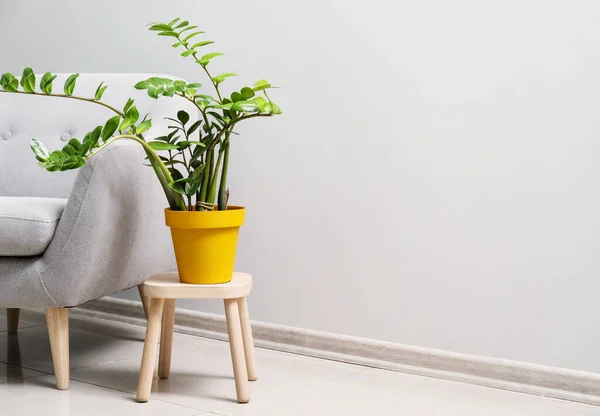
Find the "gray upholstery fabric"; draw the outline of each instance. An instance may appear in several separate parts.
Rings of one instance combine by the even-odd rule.
[[[152,169],[143,165],[145,154],[137,143],[125,140],[117,142],[93,158],[81,170],[65,173],[49,173],[37,166],[28,144],[30,137],[52,138],[54,142],[45,140],[51,149],[63,146],[59,132],[68,125],[79,136],[108,118],[106,112],[98,113],[96,106],[89,104],[49,98],[0,94],[0,138],[8,125],[14,133],[9,140],[0,140],[0,195],[58,197],[69,195],[67,203],[52,240],[43,254],[35,257],[0,257],[0,307],[48,307],[73,306],[138,285],[154,273],[176,269],[169,229],[165,226],[163,209],[168,205]],[[173,116],[180,107],[191,113],[196,110],[183,100],[169,99],[153,100],[143,97],[132,87],[136,82],[151,75],[97,75],[81,74],[77,82],[77,91],[86,91],[90,97],[100,82],[105,81],[110,85],[104,97],[113,105],[122,106],[128,96],[136,97],[141,114],[150,113],[154,127],[144,135],[149,139],[166,131],[164,117]],[[45,107],[52,101],[56,107]]]
[[[65,207],[67,200],[59,198],[13,197],[0,197],[0,256],[35,256],[43,253],[53,237],[56,227]]]

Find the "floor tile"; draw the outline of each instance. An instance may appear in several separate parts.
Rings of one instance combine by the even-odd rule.
[[[135,357],[139,357],[143,348],[143,328],[131,325],[99,324],[84,323],[74,320],[70,325],[70,365],[72,369],[80,368],[107,362]],[[48,373],[53,373],[53,369],[47,327],[43,325],[20,329],[17,335],[9,335],[5,332],[0,332],[0,362],[6,363]]]
[[[181,404],[201,410],[213,410],[229,403],[237,403],[235,399],[235,391],[229,347],[226,342],[204,339],[175,333],[173,349],[171,376],[168,380],[159,380],[156,375],[153,382],[151,398]],[[251,383],[252,397],[262,397],[357,372],[361,369],[356,366],[288,354],[267,350],[257,349],[257,360],[259,372],[259,381]],[[137,385],[141,357],[141,353],[136,358],[108,363],[73,371],[72,377],[81,381],[107,386],[134,393]]]
[[[477,399],[470,388],[475,386],[432,379],[430,382],[420,383],[421,377],[393,373],[386,377],[375,377],[371,374],[358,373],[353,375],[263,398],[254,398],[247,405],[239,406],[227,405],[214,411],[227,416],[326,415],[362,416],[367,415],[390,416],[404,415],[427,416],[540,416],[559,405],[553,400],[532,396],[522,395],[479,387],[490,391],[483,392],[484,399]],[[446,391],[447,384],[459,384]]]
[[[561,406],[543,415],[544,416],[600,416],[600,407],[576,403],[564,402]]]
[[[72,381],[70,390],[62,391],[54,389],[54,376],[44,376],[29,379],[20,384],[5,384],[0,389],[0,415],[39,416],[59,416],[74,415],[97,416],[131,416],[135,415],[144,416],[192,416],[197,415],[199,411],[181,406],[156,400],[145,404],[137,403],[126,393],[88,384]]]
[[[0,363],[0,384],[9,383],[20,383],[24,380],[33,377],[35,377],[46,374],[44,373],[22,368],[18,366]]]

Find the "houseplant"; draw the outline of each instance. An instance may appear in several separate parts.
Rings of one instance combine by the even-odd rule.
[[[180,110],[170,118],[169,134],[148,141],[143,135],[153,124],[146,114],[142,119],[133,99],[129,99],[121,110],[101,100],[107,87],[101,82],[93,98],[74,95],[78,74],[69,75],[63,86],[63,93],[53,93],[53,85],[56,75],[46,72],[37,83],[34,71],[26,67],[19,80],[11,73],[4,73],[0,79],[0,92],[55,97],[85,101],[106,107],[116,114],[103,125],[97,126],[81,139],[72,139],[61,149],[50,152],[37,139],[32,139],[31,147],[40,165],[50,171],[62,171],[80,168],[92,157],[118,140],[127,139],[134,140],[144,148],[150,165],[160,182],[168,203],[165,213],[166,223],[170,226],[181,281],[189,283],[220,283],[229,281],[232,275],[239,227],[243,224],[245,209],[241,207],[228,206],[227,174],[232,136],[236,134],[234,128],[239,122],[256,117],[268,117],[282,113],[266,92],[273,87],[265,80],[258,81],[251,87],[245,87],[226,96],[221,89],[222,83],[237,74],[229,73],[214,75],[208,69],[211,60],[224,54],[217,52],[201,53],[212,41],[198,38],[204,33],[195,26],[178,18],[168,23],[153,23],[148,28],[161,36],[175,40],[172,47],[181,52],[181,56],[191,59],[198,64],[208,79],[214,95],[200,93],[201,84],[165,78],[153,77],[135,84],[135,89],[144,90],[154,99],[164,97],[184,99],[194,104],[197,110],[196,115]]]

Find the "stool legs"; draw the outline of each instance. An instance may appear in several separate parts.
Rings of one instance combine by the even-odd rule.
[[[246,364],[240,317],[237,299],[225,299],[224,301],[230,348],[238,402],[242,403],[246,403],[250,400],[249,389],[248,374]]]
[[[252,332],[249,317],[247,297],[237,299],[241,324],[242,333],[245,357],[248,376],[248,380],[253,381],[257,380],[257,375],[255,353]]]
[[[143,306],[144,312],[146,319],[148,319],[149,307],[149,300],[144,294],[144,284],[139,284],[138,287],[139,295]]]
[[[159,365],[158,370],[158,374],[161,379],[166,379],[169,377],[171,366],[171,357],[173,337],[174,324],[176,300],[174,299],[165,299],[164,304],[164,308],[162,320],[162,326],[160,342]]]
[[[149,304],[148,320],[144,347],[137,392],[137,401],[142,402],[147,402],[149,398],[151,389],[160,332],[161,326],[161,320],[163,311],[164,299],[151,298]]]

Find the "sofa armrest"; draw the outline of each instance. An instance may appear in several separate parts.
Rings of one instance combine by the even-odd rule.
[[[139,144],[124,140],[115,143],[95,156],[80,170],[53,239],[41,259],[39,267],[40,277],[50,297],[60,306],[73,306],[138,285],[146,280],[151,274],[176,269],[170,234],[164,222],[163,210],[168,204],[151,167],[144,166],[145,153]]]

